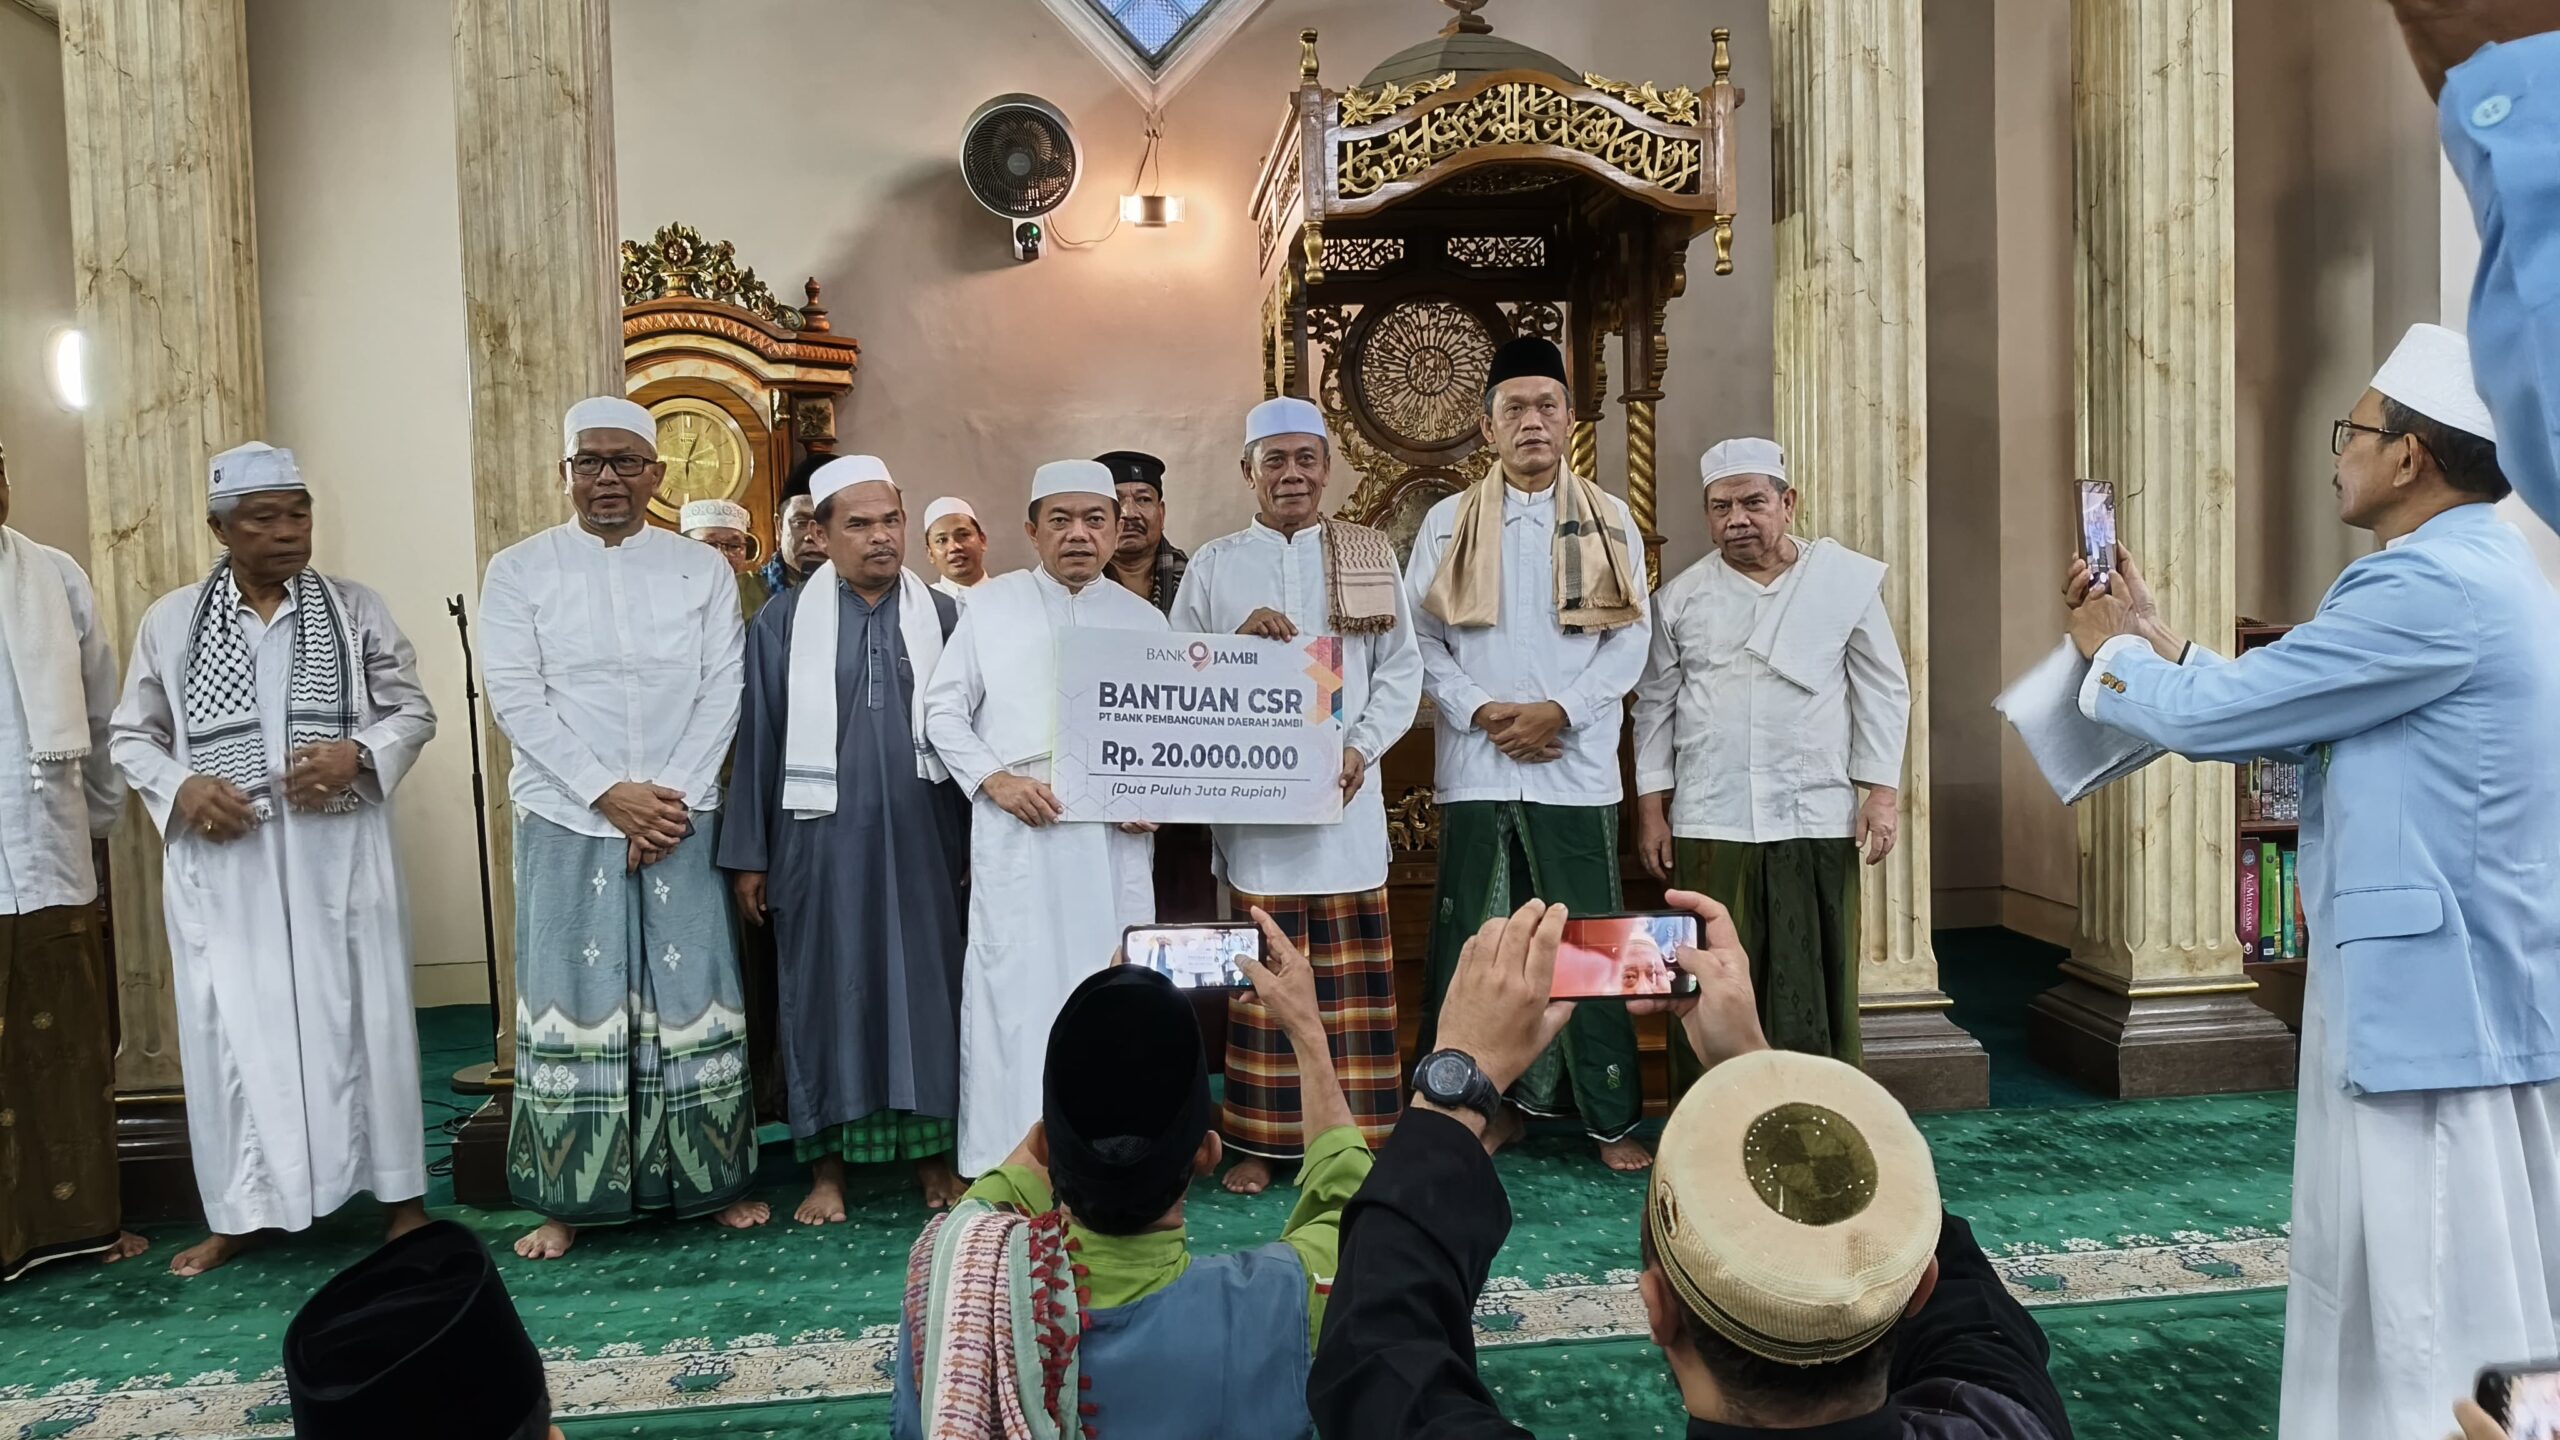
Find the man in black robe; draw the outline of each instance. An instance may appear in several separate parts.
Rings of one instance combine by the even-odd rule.
[[[916,706],[958,609],[905,569],[906,517],[899,489],[876,457],[852,456],[829,462],[810,485],[828,559],[787,600],[764,608],[747,631],[745,695],[719,856],[747,920],[772,926],[779,957],[780,1023],[789,1123],[798,1156],[813,1167],[812,1189],[795,1214],[802,1224],[843,1223],[846,1164],[912,1162],[929,1206],[940,1208],[963,1191],[951,1161],[958,1109],[960,969],[964,946],[959,896],[966,863],[965,805],[924,742]]]

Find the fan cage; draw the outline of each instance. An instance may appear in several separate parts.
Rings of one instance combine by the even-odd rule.
[[[1015,104],[992,110],[973,123],[963,146],[963,173],[974,195],[987,208],[1011,219],[1032,219],[1046,215],[1063,203],[1074,186],[1077,170],[1076,146],[1071,135],[1055,115],[1034,106]]]

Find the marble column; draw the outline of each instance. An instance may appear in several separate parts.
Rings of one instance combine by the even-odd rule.
[[[2235,619],[2233,512],[2236,441],[2230,0],[2075,0],[2074,15],[2080,474],[2116,483],[2121,537],[2140,558],[2168,624],[2201,643],[2227,650]],[[2249,999],[2234,925],[2234,787],[2231,767],[2170,758],[2108,788],[2081,806],[2080,930],[2062,984],[2038,998],[2031,1013],[2031,1052],[2108,1094],[2147,1096],[2289,1085],[2294,1057],[2290,1033]]]
[[[204,482],[210,455],[261,434],[265,409],[243,0],[67,0],[59,7],[78,322],[86,336],[91,402],[84,416],[84,456],[92,542],[90,572],[119,658],[129,658],[141,615],[164,593],[201,579],[218,547],[204,524]],[[130,803],[108,846],[120,1042],[116,1065],[120,1152],[157,1178],[127,1176],[128,1214],[148,1217],[192,1204],[195,1188],[186,1167],[175,1003],[161,899],[161,846],[138,803]]]
[[[1966,1108],[1986,1105],[1988,1064],[1980,1045],[1948,1019],[1931,938],[1925,274],[1921,0],[1772,0],[1777,437],[1802,483],[1799,534],[1830,537],[1889,564],[1884,598],[1906,659],[1912,693],[1898,844],[1883,864],[1865,870],[1859,908],[1861,1006],[1868,1070],[1915,1108]]]
[[[624,393],[607,0],[454,0],[452,14],[463,282],[472,389],[472,465],[476,552],[481,569],[498,551],[568,517],[558,473],[560,421],[568,406],[589,395]],[[512,823],[507,797],[508,746],[485,714],[491,851],[498,911],[500,1063],[512,1069],[514,1009]]]

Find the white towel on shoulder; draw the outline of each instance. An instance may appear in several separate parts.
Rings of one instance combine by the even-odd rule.
[[[21,711],[27,726],[31,759],[38,766],[78,761],[91,749],[78,637],[61,572],[37,544],[10,527],[0,526],[0,630],[5,633]]]
[[[788,661],[782,806],[795,819],[818,819],[836,812],[838,796],[839,715],[836,676],[839,612],[837,575],[831,562],[822,565],[798,587]],[[944,645],[939,613],[932,592],[912,571],[900,570],[900,638],[912,671],[909,720],[918,776],[938,784],[949,776],[924,736],[923,697]]]
[[[1849,549],[1828,537],[1800,544],[1795,579],[1784,598],[1765,613],[1744,648],[1781,678],[1809,692],[1819,688],[1823,676],[1835,673],[1850,635],[1870,607],[1888,570],[1884,563]]]

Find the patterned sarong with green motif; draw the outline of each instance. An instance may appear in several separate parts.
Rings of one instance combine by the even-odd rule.
[[[740,970],[729,918],[727,887],[712,864],[715,813],[697,814],[697,830],[659,863],[627,874],[623,838],[585,836],[519,810],[514,834],[517,911],[517,1074],[506,1164],[515,1203],[547,1217],[587,1226],[631,1219],[640,1210],[668,1209],[685,1218],[719,1211],[745,1193],[754,1177],[756,1154]]]
[[[1727,906],[1752,966],[1752,979],[1765,1035],[1774,1048],[1829,1056],[1854,1065],[1862,1060],[1856,964],[1859,882],[1857,844],[1846,837],[1794,839],[1760,843],[1679,839],[1675,843],[1675,875],[1679,885],[1705,894]],[[1667,1059],[1674,1103],[1702,1072],[1679,1027],[1673,1026]]]
[[[855,1121],[824,1128],[809,1136],[793,1140],[795,1158],[802,1162],[831,1158],[854,1164],[881,1164],[918,1161],[951,1154],[956,1149],[957,1121],[949,1118],[928,1116],[900,1110],[880,1110]]]
[[[1444,805],[1419,1055],[1433,1050],[1438,1010],[1465,943],[1490,917],[1508,914],[1533,897],[1583,913],[1607,913],[1621,908],[1618,812],[1616,806],[1578,807],[1511,801],[1467,801]],[[1559,1039],[1506,1093],[1511,1103],[1529,1114],[1545,1117],[1578,1114],[1588,1134],[1605,1142],[1625,1136],[1642,1116],[1642,1088],[1633,1024],[1623,1004],[1581,1005]]]

